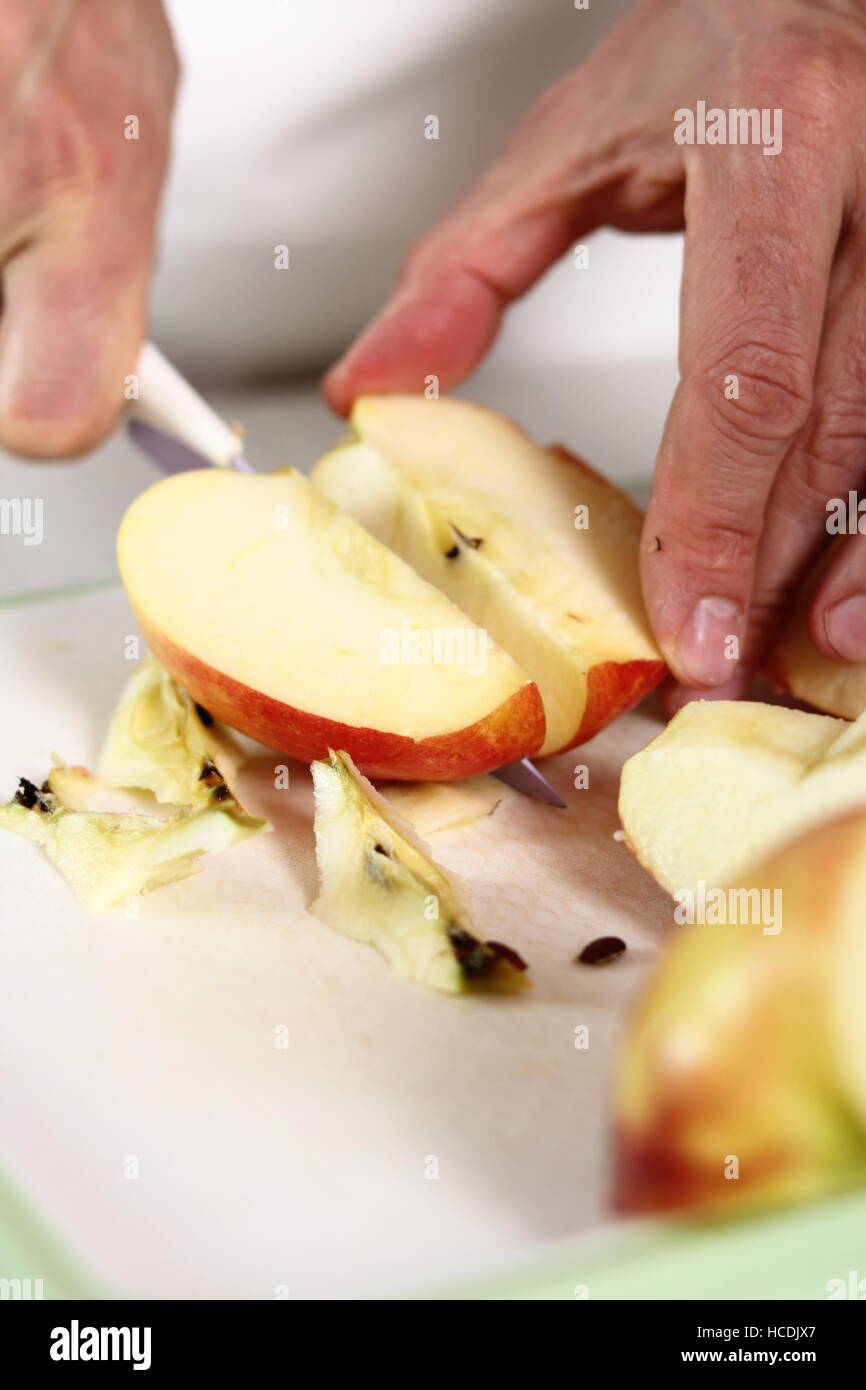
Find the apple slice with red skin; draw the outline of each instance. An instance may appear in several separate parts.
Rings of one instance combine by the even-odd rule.
[[[286,754],[307,761],[324,757],[333,746],[344,748],[367,775],[395,779],[456,779],[480,774],[534,753],[544,738],[544,714],[538,690],[513,661],[446,598],[291,470],[257,476],[209,469],[167,477],[139,497],[125,515],[117,542],[121,576],[148,646],[186,692],[217,719]],[[416,649],[397,639],[424,639]]]
[[[541,757],[587,741],[656,686],[666,672],[643,609],[638,564],[642,516],[630,499],[560,445],[546,450],[504,416],[460,400],[398,395],[360,398],[352,410],[350,439],[320,460],[311,474],[314,484],[469,614],[533,678],[542,695],[547,726]]]
[[[638,1213],[702,1208],[714,1214],[815,1197],[866,1180],[866,1028],[862,1003],[866,971],[866,944],[862,908],[866,887],[866,813],[859,811],[813,830],[776,853],[737,883],[740,892],[770,891],[784,907],[783,930],[765,935],[759,926],[729,920],[713,924],[681,925],[627,1033],[616,1086],[615,1203],[619,1210]]]

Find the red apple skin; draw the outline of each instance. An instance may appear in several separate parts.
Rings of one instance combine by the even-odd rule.
[[[607,662],[590,669],[587,678],[587,699],[581,722],[573,740],[561,752],[588,741],[614,720],[629,711],[657,687],[667,673],[665,662],[637,660],[623,663]]]
[[[750,1163],[748,1183],[742,1189],[738,1183],[720,1192],[718,1173],[688,1160],[687,1147],[693,1131],[696,1110],[678,1117],[676,1107],[672,1105],[667,1110],[659,1110],[653,1131],[637,1138],[623,1127],[614,1128],[614,1175],[613,1210],[624,1216],[661,1215],[701,1210],[708,1212],[724,1210],[727,1198],[741,1210],[766,1204],[775,1186],[781,1196],[784,1177],[796,1158],[782,1143],[776,1153],[766,1152]],[[831,1191],[835,1184],[828,1181],[827,1188]]]
[[[644,1076],[652,1103],[646,1124],[633,1125],[618,1117],[613,1127],[612,1206],[621,1215],[688,1213],[714,1217],[825,1195],[862,1182],[865,1162],[861,1129],[847,1097],[832,1050],[813,1073],[803,1069],[803,1056],[789,1053],[785,1032],[815,1028],[815,1044],[805,1044],[809,1058],[823,1055],[834,1035],[830,1006],[820,983],[824,959],[838,949],[839,923],[854,865],[862,864],[866,839],[866,812],[854,812],[809,831],[772,855],[754,875],[756,886],[776,885],[785,902],[787,959],[778,958],[756,978],[746,959],[743,1012],[731,1019],[726,1040],[717,1036],[708,1060],[690,1070],[666,1068],[655,1043],[642,1036]],[[645,1014],[657,1007],[660,983],[663,998],[671,951],[683,950],[675,939],[640,1007]],[[720,1182],[721,1162],[727,1146],[744,1164],[737,1182]],[[720,967],[717,957],[692,962],[700,972],[694,987],[698,992]],[[821,1100],[804,1123],[796,1099],[800,1086]],[[707,1160],[707,1134],[718,1138],[715,1160]],[[725,932],[755,929],[720,926],[711,930]],[[694,932],[700,928],[680,926],[677,932]],[[821,1143],[822,1126],[831,1138]],[[804,1152],[804,1132],[812,1146]],[[772,1115],[772,1130],[762,1121]]]
[[[491,713],[471,726],[440,736],[416,741],[406,736],[343,724],[290,706],[250,688],[186,652],[150,626],[140,612],[135,611],[146,644],[187,693],[217,719],[269,747],[305,762],[326,758],[331,748],[347,751],[364,774],[372,778],[400,780],[457,780],[488,773],[510,762],[532,755],[543,743],[546,718],[538,688],[529,681]]]

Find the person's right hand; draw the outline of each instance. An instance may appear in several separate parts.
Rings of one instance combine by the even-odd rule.
[[[108,433],[124,403],[124,377],[133,371],[146,326],[157,207],[167,162],[177,62],[160,0],[0,0],[0,264],[2,268],[2,313],[0,317],[0,445],[31,457],[65,457],[90,449]]]
[[[506,307],[585,234],[601,223],[639,232],[686,228],[680,347],[681,376],[661,443],[642,549],[642,580],[649,615],[660,647],[682,686],[734,694],[765,648],[813,562],[827,546],[825,502],[863,484],[866,463],[866,0],[642,0],[587,60],[543,95],[505,149],[465,199],[411,250],[389,303],[325,380],[326,399],[341,414],[363,392],[421,389],[428,374],[448,386],[467,376],[491,345]],[[811,605],[811,633],[817,648],[835,659],[866,661],[866,536],[847,537],[823,578]],[[767,156],[757,144],[678,144],[674,137],[677,109],[694,109],[700,99],[710,108],[783,109],[782,149]]]

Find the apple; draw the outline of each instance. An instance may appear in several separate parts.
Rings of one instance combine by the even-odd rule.
[[[84,767],[57,762],[40,788],[22,778],[12,802],[0,807],[0,826],[39,845],[86,908],[106,908],[197,871],[201,853],[218,851],[271,828],[266,821],[246,815],[212,758],[218,753],[222,765],[240,763],[240,751],[187,696],[151,656],[129,678],[113,717],[100,760],[100,776],[95,776]],[[118,796],[117,787],[137,793],[134,799]]]
[[[216,725],[209,713],[199,708],[151,655],[131,674],[115,711],[97,765],[98,782],[105,787],[149,790],[158,802],[185,807],[212,802],[215,787],[238,769],[242,754],[225,730]]]
[[[478,984],[520,986],[525,965],[517,954],[501,944],[482,941],[475,932],[468,909],[453,879],[433,859],[429,847],[359,772],[347,752],[331,751],[327,760],[313,761],[316,848],[321,890],[311,909],[320,919],[351,938],[374,944],[397,974],[431,988],[455,993]]]
[[[866,663],[849,663],[833,660],[822,654],[813,643],[809,632],[808,613],[811,601],[824,568],[823,563],[803,588],[765,663],[765,671],[779,689],[824,712],[848,719],[854,719],[866,709]]]
[[[866,934],[863,930],[863,904],[866,893],[866,813],[861,811],[813,830],[776,853],[740,881],[749,887],[779,893],[784,907],[783,931],[767,936],[752,924],[682,925],[627,1034],[616,1087],[615,1202],[622,1211],[639,1212],[692,1208],[721,1211],[809,1197],[866,1180],[866,1025],[862,1003],[866,976]]]
[[[508,651],[541,691],[547,728],[539,754],[547,756],[585,741],[638,701],[660,681],[666,669],[651,636],[641,597],[638,563],[642,519],[640,511],[609,482],[562,448],[545,449],[502,415],[462,401],[399,395],[359,398],[352,411],[350,439],[319,461],[311,475],[314,485],[445,594]]]
[[[502,782],[490,776],[453,783],[433,782],[397,782],[386,784],[383,790],[389,805],[411,823],[416,833],[424,837],[446,831],[466,828],[493,814],[503,800],[518,793],[508,791]]]
[[[455,779],[483,773],[536,752],[544,738],[544,714],[538,690],[512,659],[452,603],[291,469],[261,476],[207,468],[165,478],[134,501],[121,524],[117,547],[121,577],[149,647],[189,696],[219,720],[288,755],[307,761],[323,757],[332,745],[346,749],[368,774],[392,778]]]
[[[644,866],[668,892],[693,891],[699,882],[712,887],[742,882],[757,862],[794,836],[848,810],[866,805],[866,715],[853,723],[819,714],[758,703],[698,700],[683,707],[659,736],[625,763],[621,776],[619,812],[627,843]]]
[[[197,806],[167,818],[135,812],[94,811],[82,809],[99,790],[99,783],[84,768],[56,767],[40,790],[23,778],[13,801],[0,807],[0,827],[38,844],[84,906],[96,910],[123,903],[132,897],[195,872],[203,852],[219,852],[270,827],[263,821],[247,816],[229,794],[213,796],[208,804]]]

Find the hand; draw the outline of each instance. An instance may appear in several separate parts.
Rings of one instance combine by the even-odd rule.
[[[678,385],[660,450],[642,546],[642,580],[652,627],[675,676],[687,687],[737,694],[810,567],[828,544],[826,501],[858,487],[866,470],[866,4],[861,0],[643,0],[582,66],[545,93],[506,148],[465,200],[411,250],[388,305],[325,380],[326,398],[341,413],[360,392],[419,388],[431,372],[450,386],[470,372],[491,345],[505,309],[580,237],[604,222],[630,231],[686,229]],[[818,648],[835,659],[866,661],[866,538],[857,535],[843,543],[819,586],[811,610],[811,633]],[[753,108],[783,112],[781,151],[765,155],[760,144],[678,144],[675,112],[709,108]]]
[[[42,457],[68,456],[90,449],[108,433],[124,402],[124,377],[133,371],[139,347],[145,335],[157,205],[168,156],[169,127],[178,67],[160,0],[0,0],[0,262],[2,266],[2,316],[0,320],[0,443],[16,453]]]

